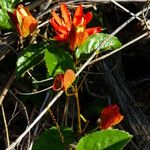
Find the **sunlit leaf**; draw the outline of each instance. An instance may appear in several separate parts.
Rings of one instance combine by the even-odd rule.
[[[17,4],[23,0],[17,0],[11,1],[13,0],[6,0],[8,1],[4,0],[0,0],[0,29],[11,29],[13,26],[11,22],[10,18],[7,12],[8,11],[12,11],[12,10],[15,6]]]
[[[0,3],[0,5],[3,9],[8,10],[8,9],[13,8],[20,2],[22,2],[22,0],[1,0]]]
[[[52,46],[47,47],[49,48],[45,51],[45,60],[48,72],[48,74],[51,78],[51,76],[55,76],[55,75],[64,73],[67,69],[72,69],[73,71],[75,67],[73,58],[72,57],[69,53],[65,52],[66,51],[56,46],[50,45]]]
[[[48,43],[46,42],[41,42],[41,43],[30,45],[27,47],[23,49],[23,51],[19,57],[17,63],[16,70],[17,76],[18,78],[24,75],[24,73],[28,71],[28,70],[32,68],[36,65],[38,64],[43,60],[44,56],[44,52],[48,47]]]
[[[77,145],[76,150],[122,150],[125,145],[131,140],[132,137],[133,136],[128,133],[124,131],[115,129],[106,129],[108,130],[103,130],[95,132],[91,134],[89,134],[84,137],[82,137]]]
[[[73,143],[74,139],[74,135],[71,129],[69,128],[65,128],[60,130],[62,131],[64,138],[64,143],[62,143],[60,135],[58,132],[58,129],[56,127],[52,127],[52,128],[48,130],[41,134],[35,142],[33,146],[33,150],[64,150],[69,144]]]
[[[96,33],[98,34],[91,35],[82,45],[78,47],[75,53],[77,59],[78,58],[81,56],[83,56],[83,57],[88,54],[92,53],[93,51],[97,50],[98,46],[107,38],[109,37],[109,34],[100,33]],[[119,48],[121,45],[120,41],[114,36],[112,37],[101,47],[100,52],[103,51],[109,50],[113,50]]]
[[[2,9],[0,9],[0,29],[8,29],[12,28],[12,24],[6,10]]]

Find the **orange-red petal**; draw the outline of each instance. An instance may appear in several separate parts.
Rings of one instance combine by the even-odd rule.
[[[89,28],[85,30],[88,34],[89,35],[90,35],[101,32],[102,30],[102,28],[100,27],[92,27],[94,28]]]
[[[24,37],[28,36],[30,33],[30,27],[31,29],[30,19],[32,18],[26,17],[22,20],[22,23],[19,27],[18,25],[20,33],[23,37]],[[32,30],[33,32],[34,29],[34,25]]]
[[[62,90],[64,87],[64,74],[59,74],[55,76],[53,86],[53,90],[56,91]]]
[[[70,45],[70,49],[73,50],[75,46],[74,46],[76,42],[76,30],[74,26],[72,24],[71,30],[68,37]]]
[[[119,111],[119,107],[116,105],[110,105],[112,106],[108,106],[106,107],[102,110],[100,118],[101,120],[100,128],[102,129],[106,129],[115,125],[122,121],[122,119],[125,117],[121,115]]]
[[[56,23],[60,26],[62,26],[62,19],[54,12],[56,11],[52,11],[52,13],[51,13]]]
[[[76,32],[76,30],[75,26],[72,25],[72,26],[69,36],[70,49],[73,50],[82,44],[88,37],[88,33],[86,31],[80,32]]]
[[[55,22],[55,18],[51,18],[53,19],[50,19],[50,22],[54,29],[58,32],[58,31],[63,34],[67,34],[67,28],[64,26],[60,26]]]
[[[76,77],[75,76],[75,72],[74,74],[73,70],[69,69],[67,70],[66,70],[65,74],[59,74],[55,76],[53,86],[53,90],[57,91],[61,90],[65,90],[65,91],[71,86],[74,81]]]
[[[66,34],[59,34],[55,36],[54,35],[54,39],[60,41],[67,41],[68,39],[68,34],[64,35]]]
[[[31,15],[28,9],[29,8],[24,7],[21,3],[19,6],[18,4],[17,10],[16,8],[13,14],[12,20],[13,20],[19,33],[22,37],[26,37],[33,32],[34,32],[37,27],[38,23],[36,19]]]
[[[18,11],[22,18],[25,17],[29,16],[30,15],[31,15],[28,9],[29,8],[27,8],[22,5],[18,5],[17,11]]]
[[[65,72],[64,77],[64,87],[65,91],[70,87],[75,80],[76,77],[74,71],[70,69],[69,69]]]
[[[68,30],[69,31],[70,31],[71,25],[71,16],[65,3],[62,3],[61,6],[62,18],[63,16],[64,22]]]
[[[88,38],[88,34],[85,30],[84,32],[81,32],[77,33],[77,35],[78,41],[77,46],[79,46]]]
[[[84,16],[83,19],[84,17],[84,25],[86,26],[91,20],[93,16],[91,12],[87,12]]]
[[[73,23],[75,26],[80,25],[80,22],[81,24],[83,17],[82,19],[83,15],[83,9],[82,5],[79,5],[76,10],[73,18]]]

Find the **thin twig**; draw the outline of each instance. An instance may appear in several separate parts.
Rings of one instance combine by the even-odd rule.
[[[40,109],[39,114],[42,112],[45,106],[45,105],[49,98],[50,94],[48,91],[46,94],[46,96],[42,105]],[[37,132],[39,128],[40,123],[39,121],[36,125],[34,132],[34,134],[32,135],[36,136],[37,134]],[[32,149],[34,143],[34,140],[33,139],[29,147],[29,150],[33,150]]]
[[[115,4],[115,5],[119,7],[123,10],[128,13],[132,16],[133,16],[137,19],[141,21],[142,19],[137,16],[135,16],[135,14],[130,11],[118,3],[117,4],[116,0],[110,0],[111,2]]]
[[[14,80],[16,76],[15,77],[15,72],[13,72],[10,78],[9,79],[9,80],[6,85],[2,92],[1,96],[0,97],[0,104],[1,106],[4,99],[7,94],[8,91]]]
[[[32,82],[34,83],[41,83],[46,82],[54,79],[53,78],[53,77],[50,78],[42,80],[38,81],[40,80],[36,80]]]
[[[4,109],[3,105],[2,103],[1,107],[3,119],[5,128],[6,136],[6,138],[7,148],[10,144],[9,135],[7,123]]]
[[[9,48],[10,48],[10,49],[4,50],[0,52],[0,61],[2,61],[5,57],[11,50],[11,49],[15,52],[13,53],[16,53],[16,50],[11,46],[9,46],[11,45],[6,43],[2,42],[4,43],[0,43],[0,46],[4,45],[5,46]]]
[[[62,125],[67,126],[67,117],[68,113],[69,101],[69,96],[66,97],[66,102],[64,108],[62,120]]]
[[[60,91],[52,100],[48,105],[41,113],[27,128],[16,140],[16,141],[11,144],[6,150],[12,150],[22,139],[33,127],[45,114],[49,109],[57,100],[61,95],[62,95],[63,91]]]
[[[39,91],[28,93],[23,93],[16,90],[15,90],[18,94],[22,95],[26,95],[27,96],[41,93],[51,89],[53,86],[50,86],[50,87],[43,89]]]
[[[47,10],[50,5],[52,1],[53,0],[46,0],[48,1],[43,9],[46,10]]]
[[[16,115],[17,114],[19,113],[16,113],[17,108],[18,106],[18,102],[16,102],[15,105],[13,112],[11,116],[11,118],[8,123],[8,125],[9,125],[11,121]]]
[[[17,95],[13,95],[15,94],[11,91],[9,91],[12,96],[17,100],[22,107],[22,110],[20,107],[21,110],[14,115],[13,118],[15,118],[23,109],[24,111],[27,122],[28,127],[30,123],[29,119],[29,116],[27,110],[25,106],[22,102],[22,101],[18,99],[19,98],[15,96]],[[28,137],[28,146],[27,146],[28,148],[30,144],[31,134],[29,130]],[[8,125],[11,123],[12,117],[9,121]]]
[[[87,79],[84,84],[85,84],[85,87],[89,95],[93,95],[91,96],[101,99],[107,99],[108,97],[107,96],[103,96],[95,93],[90,90],[87,83]]]

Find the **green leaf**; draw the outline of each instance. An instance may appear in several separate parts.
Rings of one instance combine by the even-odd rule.
[[[18,4],[23,1],[21,0],[1,0],[0,3],[1,8],[5,9],[6,10],[13,8]]]
[[[45,60],[48,71],[48,74],[51,78],[51,76],[55,76],[57,74],[63,73],[68,69],[76,70],[75,69],[74,61],[71,55],[62,49],[56,46],[52,45],[45,51]]]
[[[58,129],[55,127],[53,127],[41,134],[35,142],[33,146],[33,150],[64,150],[69,144],[73,143],[74,139],[74,136],[72,130],[69,128],[65,128],[63,129],[61,128],[62,133],[64,137],[64,143],[62,143],[60,136],[59,132],[58,134]]]
[[[1,0],[0,3],[1,8],[6,10],[10,8],[11,8],[12,4],[11,0],[6,0],[8,1],[5,0]]]
[[[77,59],[78,58],[81,56],[84,56],[91,53],[96,50],[97,50],[98,46],[107,38],[111,35],[108,34],[100,33],[96,33],[98,34],[91,35],[82,45],[78,47],[75,54]],[[100,52],[103,51],[109,50],[113,50],[119,48],[121,45],[120,41],[114,36],[113,36],[101,47]]]
[[[44,52],[48,47],[48,43],[46,42],[41,42],[41,43],[30,45],[27,47],[23,49],[23,51],[19,57],[17,61],[16,71],[17,75],[18,78],[24,75],[24,73],[28,71],[28,70],[32,68],[36,65],[38,64],[43,60],[44,56]]]
[[[132,137],[133,136],[128,133],[124,131],[116,129],[106,129],[108,130],[103,130],[95,132],[91,134],[84,136],[86,137],[81,138],[77,146],[76,150],[107,150],[122,150],[125,145],[131,140]]]
[[[6,10],[2,9],[0,9],[0,29],[11,29],[12,28],[12,24]]]
[[[11,1],[13,0],[6,0],[8,1],[4,0],[0,0],[0,29],[11,29],[13,26],[11,22],[10,18],[7,12],[8,11],[10,11],[10,13],[15,6],[17,4],[23,0],[17,0]]]

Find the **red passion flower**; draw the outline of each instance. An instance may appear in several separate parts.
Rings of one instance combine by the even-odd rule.
[[[59,74],[55,76],[53,86],[53,90],[57,91],[62,90],[67,91],[67,90],[72,84],[74,82],[76,77],[75,78],[75,73],[70,69],[66,71],[65,74]]]
[[[86,26],[91,20],[93,16],[91,12],[87,12],[86,14],[83,13],[83,9],[82,5],[79,5],[76,10],[74,15],[73,20],[71,31],[69,36],[70,48],[73,50],[82,44],[88,37],[89,36],[96,33],[101,32],[101,27],[86,28]]]
[[[86,14],[83,13],[83,9],[82,5],[79,5],[76,10],[72,21],[71,17],[70,12],[69,12],[67,7],[65,3],[62,3],[60,7],[61,8],[62,18],[61,18],[57,15],[55,11],[51,11],[53,12],[51,13],[53,17],[50,20],[50,22],[54,29],[56,33],[56,36],[54,36],[54,39],[61,41],[68,41],[70,44],[70,49],[73,50],[83,43],[88,37],[89,36],[93,34],[97,33],[101,31],[101,27],[95,27],[86,29],[86,25],[90,22],[92,18],[92,14],[91,12],[87,12]]]
[[[119,107],[116,105],[110,105],[112,106],[108,106],[106,107],[102,110],[100,118],[101,120],[100,128],[102,129],[106,129],[110,127],[114,126],[120,122],[121,122],[124,117],[124,116],[121,115],[119,111]]]
[[[37,27],[38,23],[36,19],[31,15],[27,7],[25,7],[21,4],[19,5],[17,5],[19,6],[15,9],[13,14],[11,14],[12,18],[13,23],[14,22],[17,29],[19,33],[22,37],[26,37],[32,33],[34,32]]]

